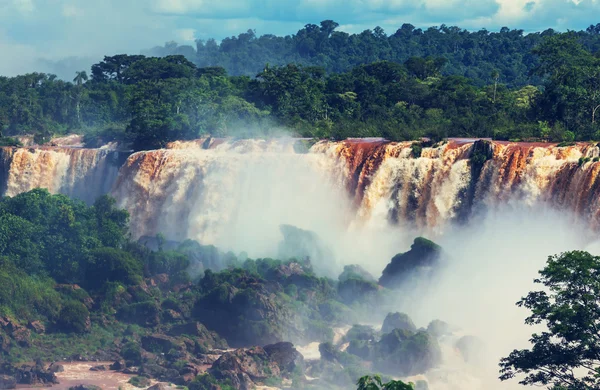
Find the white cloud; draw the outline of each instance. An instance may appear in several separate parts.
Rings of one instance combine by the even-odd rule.
[[[35,6],[33,0],[12,0],[12,5],[16,11],[22,14],[27,14],[31,13],[35,10]]]
[[[196,30],[191,28],[183,28],[185,29],[181,29],[177,30],[178,36],[180,40],[185,42],[188,41],[193,41],[195,40],[195,36]]]
[[[62,15],[68,18],[76,17],[81,14],[81,10],[74,6],[69,4],[65,4],[62,8]]]

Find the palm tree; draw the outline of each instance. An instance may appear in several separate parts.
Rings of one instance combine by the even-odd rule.
[[[76,74],[75,79],[74,77],[73,81],[77,86],[81,86],[83,83],[84,82],[88,80],[88,76],[86,72],[87,71],[77,71]]]
[[[79,123],[81,122],[80,113],[80,105],[82,89],[82,84],[89,79],[88,78],[86,71],[77,71],[75,77],[73,81],[77,87],[76,88],[76,108],[77,122]]]
[[[494,81],[494,90],[493,99],[493,103],[495,103],[496,97],[497,85],[500,75],[498,71],[497,70],[493,70],[491,73],[491,76]]]

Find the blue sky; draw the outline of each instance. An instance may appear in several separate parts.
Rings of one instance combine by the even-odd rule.
[[[445,24],[471,29],[485,28],[495,30],[503,26],[531,31],[537,31],[552,28],[559,30],[578,29],[600,22],[600,0],[0,0],[0,75],[11,75],[36,70],[49,71],[40,59],[54,61],[68,57],[78,57],[74,64],[88,64],[100,58],[105,54],[132,53],[172,40],[193,45],[194,39],[213,37],[218,39],[237,34],[252,28],[259,34],[292,34],[307,23],[317,23],[325,19],[332,19],[341,24],[339,29],[349,32],[359,32],[379,25],[391,34],[404,22],[420,27]]]

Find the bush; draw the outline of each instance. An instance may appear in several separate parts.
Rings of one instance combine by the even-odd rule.
[[[141,349],[137,343],[133,342],[129,342],[123,346],[120,353],[123,358],[127,361],[133,362],[134,366],[140,364],[142,360]]]
[[[120,249],[110,248],[105,247],[94,250],[91,252],[85,279],[85,285],[91,288],[99,288],[107,282],[119,282],[125,285],[133,285],[139,283],[142,279],[143,272],[141,263],[130,254]]]
[[[82,303],[74,301],[69,301],[64,305],[59,314],[59,317],[56,324],[60,330],[67,332],[84,333],[90,329],[89,311]]]

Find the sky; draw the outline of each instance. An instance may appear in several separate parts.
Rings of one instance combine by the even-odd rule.
[[[59,73],[66,70],[85,69],[106,54],[138,54],[143,50],[172,41],[182,44],[194,44],[194,39],[223,38],[253,29],[259,34],[291,35],[308,23],[318,24],[321,20],[332,19],[340,24],[339,30],[352,33],[379,26],[391,34],[405,22],[420,27],[438,26],[442,24],[453,25],[472,30],[483,28],[497,30],[504,26],[523,29],[528,32],[553,28],[557,30],[583,29],[600,21],[600,0],[173,0],[0,0],[0,75],[10,76],[35,71]]]

